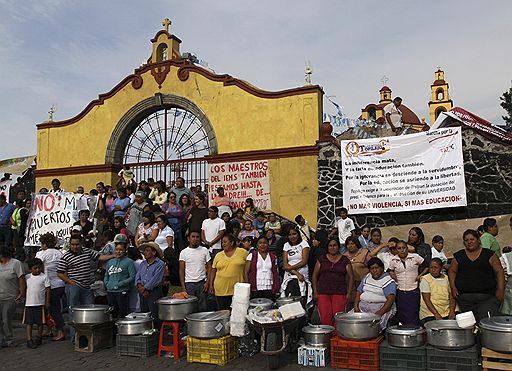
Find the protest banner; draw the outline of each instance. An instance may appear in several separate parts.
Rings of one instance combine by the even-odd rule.
[[[343,197],[344,205],[351,214],[363,214],[406,211],[465,206],[467,202],[464,175],[461,128],[454,127],[407,135],[393,137],[358,140],[341,141],[343,180]]]
[[[3,181],[0,182],[0,194],[2,194],[6,196],[7,202],[9,202],[10,191],[11,183],[12,185],[12,180],[10,179]]]
[[[87,208],[87,200],[85,195],[63,192],[58,193],[34,194],[31,208],[28,219],[26,233],[25,246],[39,246],[39,236],[49,232],[53,233],[57,238],[60,243],[70,236],[71,227],[78,219],[79,211]]]
[[[233,210],[240,208],[244,208],[246,198],[252,198],[257,209],[262,210],[271,210],[270,187],[270,180],[268,160],[261,160],[257,161],[250,161],[208,164],[208,191],[210,204],[216,194],[217,187],[223,187],[230,200],[230,205]]]

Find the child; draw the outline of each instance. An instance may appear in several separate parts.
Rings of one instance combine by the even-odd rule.
[[[431,250],[432,258],[439,258],[442,262],[444,270],[450,268],[447,264],[448,260],[443,250],[444,244],[444,240],[442,236],[438,235],[437,235],[433,237],[432,242],[432,246]]]
[[[265,215],[263,212],[259,211],[257,214],[256,218],[257,219],[253,220],[253,225],[256,230],[261,234],[263,233],[265,225],[266,220],[265,219]]]
[[[106,286],[105,288],[104,280],[105,270],[106,269],[100,268],[95,271],[95,280],[91,287],[93,291],[94,299],[94,304],[108,305]]]
[[[26,326],[27,348],[34,349],[42,344],[42,340],[43,326],[46,322],[46,310],[50,305],[50,282],[48,277],[42,272],[44,264],[39,258],[34,258],[27,262],[31,273],[26,275],[26,285],[27,283],[26,299],[23,318],[23,322]],[[33,325],[37,325],[37,330],[38,336],[34,341],[32,337],[32,331]]]

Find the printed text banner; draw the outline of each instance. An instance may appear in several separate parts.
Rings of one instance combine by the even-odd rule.
[[[61,245],[65,239],[69,237],[73,223],[78,220],[78,215],[80,210],[88,209],[87,204],[87,199],[86,195],[63,192],[58,193],[38,194],[33,194],[33,200],[27,224],[25,246],[40,246],[39,239],[41,235],[49,232],[55,235]]]
[[[246,198],[252,198],[257,209],[262,210],[271,210],[270,187],[270,180],[268,160],[262,160],[258,161],[251,161],[208,164],[209,173],[208,192],[210,199],[210,204],[216,194],[217,187],[223,187],[226,195],[230,198],[230,205],[233,210],[240,208],[244,208]]]
[[[463,164],[461,127],[434,130],[415,134],[392,137],[360,140],[341,141],[343,181],[343,197],[344,205],[351,214],[366,214],[467,206]]]

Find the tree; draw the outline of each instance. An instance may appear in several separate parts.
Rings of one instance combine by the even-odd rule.
[[[507,112],[508,116],[502,116],[502,117],[506,124],[506,128],[507,130],[512,132],[512,86],[508,91],[504,92],[502,96],[500,98],[501,102],[500,104],[503,109]]]

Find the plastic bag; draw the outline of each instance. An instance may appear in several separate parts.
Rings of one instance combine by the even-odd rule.
[[[56,327],[56,323],[54,319],[53,318],[50,313],[47,313],[46,318],[46,324],[48,327],[49,328],[54,328]]]

